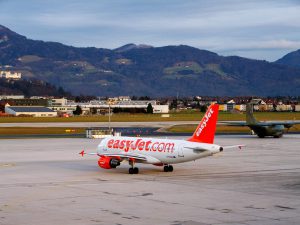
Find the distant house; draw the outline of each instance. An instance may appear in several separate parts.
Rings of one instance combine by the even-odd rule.
[[[244,104],[237,104],[239,105],[235,105],[234,108],[235,109],[239,111],[244,111],[242,112],[246,111],[246,105]]]
[[[169,105],[155,105],[151,106],[153,107],[153,113],[168,113],[169,111]]]
[[[276,106],[276,110],[279,111],[292,111],[293,109],[291,105],[280,104]]]
[[[50,109],[45,107],[33,106],[27,106],[29,107],[23,106],[11,106],[7,105],[6,107],[5,105],[5,113],[10,114],[16,116],[24,115],[28,116],[39,117],[53,117],[57,116],[57,113]]]
[[[219,111],[227,111],[227,104],[220,104],[219,107]]]
[[[24,95],[0,95],[0,100],[5,99],[24,99]]]
[[[0,71],[0,78],[10,79],[17,80],[21,79],[21,73],[17,72],[7,71]]]

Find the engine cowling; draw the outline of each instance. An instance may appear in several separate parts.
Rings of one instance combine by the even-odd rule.
[[[116,168],[116,167],[120,165],[120,161],[117,159],[109,157],[103,156],[101,156],[98,161],[99,168],[100,167],[106,169]]]

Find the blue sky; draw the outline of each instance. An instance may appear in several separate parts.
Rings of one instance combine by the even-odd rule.
[[[292,51],[300,49],[300,0],[200,0],[78,0],[0,0],[0,24],[5,26],[18,33],[32,39],[48,41],[55,41],[79,47],[96,47],[113,49],[128,43],[145,44],[156,46],[175,45],[184,44],[212,51],[222,55],[236,55],[251,58],[273,61]]]

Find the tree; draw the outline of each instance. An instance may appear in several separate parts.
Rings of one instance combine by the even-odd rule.
[[[77,104],[75,111],[73,111],[73,114],[76,115],[81,115],[82,114],[82,110],[80,106],[78,105]]]
[[[178,103],[177,99],[173,99],[170,105],[170,109],[177,109]]]
[[[149,114],[153,114],[153,108],[151,103],[148,103],[147,110],[148,115]]]
[[[143,96],[139,97],[139,100],[150,100],[150,97],[148,96]]]
[[[202,112],[206,112],[207,108],[207,106],[206,105],[202,105],[200,108],[201,113]]]

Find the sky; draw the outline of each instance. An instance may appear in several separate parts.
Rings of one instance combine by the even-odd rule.
[[[201,49],[212,51],[224,56],[235,55],[255,59],[274,61],[292,51],[300,49],[300,0],[159,0],[25,0],[0,0],[0,24],[31,39],[57,42],[78,47],[96,47],[113,49],[129,43],[152,45],[156,47],[181,44],[188,45]]]

